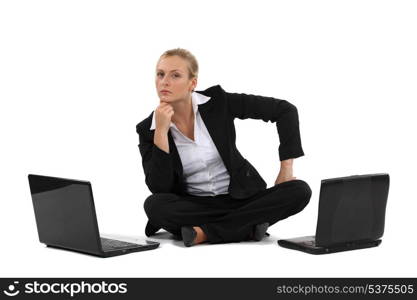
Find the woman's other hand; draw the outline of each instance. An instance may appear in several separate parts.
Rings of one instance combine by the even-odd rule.
[[[294,180],[297,178],[293,176],[293,159],[289,159],[281,162],[281,167],[279,173],[275,182],[275,185],[288,181]]]
[[[156,130],[165,133],[167,133],[169,129],[171,121],[172,116],[174,115],[174,111],[172,105],[169,104],[165,102],[161,102],[158,106],[155,111],[155,114]]]

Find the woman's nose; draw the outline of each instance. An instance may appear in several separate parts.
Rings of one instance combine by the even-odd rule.
[[[164,86],[168,84],[169,84],[169,77],[168,76],[164,76],[161,80],[161,82]]]

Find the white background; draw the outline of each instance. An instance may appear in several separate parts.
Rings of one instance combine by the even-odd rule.
[[[205,1],[82,1],[0,1],[0,128],[1,132],[0,179],[1,194],[0,221],[1,235],[0,276],[129,276],[133,277],[236,276],[240,277],[367,276],[416,276],[416,153],[415,131],[416,125],[417,75],[416,6],[414,1]],[[176,47],[187,48],[197,57],[200,67],[198,91],[219,83],[227,92],[240,92],[285,99],[298,106],[304,156],[294,161],[295,176],[308,182],[313,191],[310,204],[299,214],[276,224],[269,229],[272,236],[259,243],[253,242],[185,247],[165,233],[155,237],[162,245],[156,250],[103,259],[66,251],[50,249],[39,243],[27,175],[33,173],[92,181],[100,231],[105,235],[134,241],[144,236],[145,216],[142,203],[150,193],[145,185],[135,125],[149,115],[158,103],[154,82],[156,61],[164,51]],[[280,248],[276,239],[315,234],[320,182],[324,178],[381,172],[390,173],[391,181],[383,241],[380,247],[322,256],[315,256]],[[237,145],[241,152],[259,171],[270,187],[279,172],[278,138],[274,124],[256,120],[236,120]]]

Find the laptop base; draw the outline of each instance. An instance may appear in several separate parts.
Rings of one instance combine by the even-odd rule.
[[[110,257],[127,254],[130,253],[151,250],[158,248],[160,244],[159,242],[149,241],[151,240],[146,240],[145,243],[147,244],[136,244],[136,247],[132,247],[121,249],[116,249],[109,251],[93,252],[92,250],[91,252],[80,249],[69,248],[56,245],[46,244],[47,247],[52,248],[63,250],[72,251],[84,254],[96,256],[101,257]]]
[[[380,239],[372,241],[360,241],[350,242],[329,246],[319,246],[315,245],[315,236],[306,236],[290,239],[286,239],[278,240],[278,245],[285,248],[296,250],[316,255],[321,254],[327,254],[345,251],[347,251],[367,248],[379,246],[382,241]]]

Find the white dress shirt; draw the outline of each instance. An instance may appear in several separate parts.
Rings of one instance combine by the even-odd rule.
[[[193,91],[192,96],[192,106],[194,114],[194,141],[182,134],[172,121],[170,125],[170,130],[177,148],[182,163],[184,179],[187,189],[187,193],[197,196],[213,196],[221,194],[227,194],[230,180],[230,176],[206,127],[202,119],[198,110],[198,104],[203,104],[211,98]],[[152,121],[151,130],[155,128],[155,112]]]

